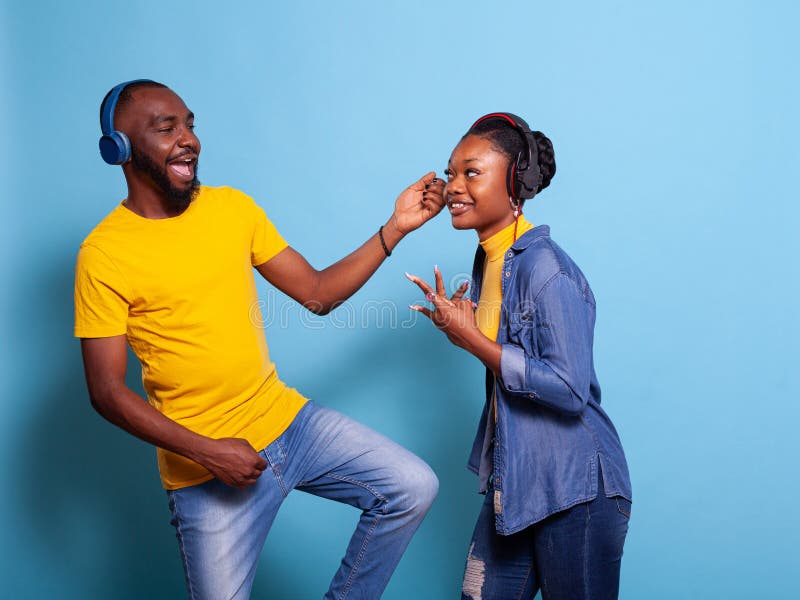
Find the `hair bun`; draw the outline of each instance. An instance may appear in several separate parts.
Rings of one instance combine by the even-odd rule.
[[[538,156],[538,163],[542,176],[542,182],[537,191],[537,193],[549,186],[549,184],[556,172],[556,167],[553,144],[549,138],[539,131],[532,131],[537,144]]]

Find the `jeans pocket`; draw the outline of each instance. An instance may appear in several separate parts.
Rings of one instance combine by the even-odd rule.
[[[621,496],[615,496],[614,499],[616,503],[618,511],[628,519],[630,519],[632,502]]]

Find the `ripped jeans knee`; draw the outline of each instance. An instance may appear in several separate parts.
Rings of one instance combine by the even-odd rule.
[[[462,598],[470,600],[482,600],[482,592],[485,579],[485,565],[484,561],[474,555],[474,542],[470,547],[462,585]]]

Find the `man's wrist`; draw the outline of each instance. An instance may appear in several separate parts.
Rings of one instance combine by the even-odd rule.
[[[197,435],[196,439],[194,439],[185,455],[188,458],[199,464],[203,465],[208,458],[213,455],[213,445],[216,441],[215,439],[207,437],[201,435]]]
[[[397,220],[394,214],[382,227],[382,233],[383,241],[391,252],[399,243],[406,234],[405,232],[401,231],[397,224]]]

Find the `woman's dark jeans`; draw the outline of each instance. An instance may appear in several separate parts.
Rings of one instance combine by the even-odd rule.
[[[532,599],[541,588],[543,600],[584,600],[617,599],[621,561],[631,508],[630,502],[619,496],[607,498],[601,485],[597,497],[593,500],[559,512],[515,534],[503,536],[496,533],[492,489],[487,495],[476,524],[469,550],[462,592],[462,600],[503,600]]]

